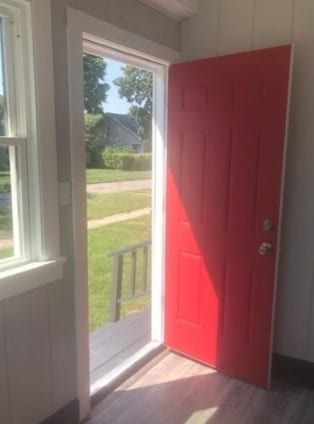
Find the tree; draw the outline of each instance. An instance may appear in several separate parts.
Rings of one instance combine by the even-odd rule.
[[[85,113],[85,137],[87,158],[87,166],[94,168],[104,168],[104,161],[102,156],[102,152],[105,146],[106,142],[106,138],[104,132],[104,114],[89,114]]]
[[[5,108],[4,95],[2,94],[0,94],[0,134],[1,136],[5,135]]]
[[[106,74],[106,62],[102,58],[89,54],[84,54],[83,60],[84,70],[84,107],[86,112],[90,114],[96,114],[103,113],[102,103],[106,101],[107,93],[110,88],[109,84],[104,81]]]
[[[1,171],[10,169],[9,168],[9,151],[8,147],[4,146],[0,146],[0,169]],[[6,125],[5,124],[5,102],[4,95],[0,93],[0,135],[2,136],[6,135],[5,132]]]
[[[118,88],[119,96],[126,99],[129,103],[133,103],[129,111],[129,116],[137,122],[138,128],[138,135],[145,141],[151,144],[152,132],[152,108],[153,86],[153,74],[150,72],[129,66],[122,67],[123,75],[115,79],[114,83]]]

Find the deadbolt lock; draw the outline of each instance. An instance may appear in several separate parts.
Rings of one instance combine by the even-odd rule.
[[[265,231],[269,231],[273,228],[273,224],[271,220],[269,219],[265,219],[262,224],[262,229]]]

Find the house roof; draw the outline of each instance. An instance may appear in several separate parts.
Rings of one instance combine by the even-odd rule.
[[[131,118],[127,115],[123,114],[111,113],[106,113],[107,116],[117,121],[125,127],[131,131],[136,135],[137,135],[137,124],[135,120]]]
[[[131,118],[127,115],[122,114],[110,113],[106,113],[107,118],[111,119],[115,121],[120,125],[126,129],[128,131],[133,134],[134,138],[136,138],[138,141],[132,144],[142,145],[143,144],[143,140],[138,136],[137,131],[137,123]]]

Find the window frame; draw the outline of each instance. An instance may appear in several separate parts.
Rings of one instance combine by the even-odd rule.
[[[11,144],[10,150],[17,152],[18,179],[16,186],[19,206],[14,215],[15,227],[22,230],[14,237],[19,237],[20,250],[16,256],[0,262],[0,300],[58,280],[62,278],[65,259],[60,256],[59,219],[59,197],[58,192],[55,117],[53,60],[50,0],[0,0],[0,15],[8,15],[10,28],[6,29],[7,40],[3,43],[7,78],[9,117],[15,116],[16,119],[11,120],[8,130],[8,136],[0,137],[0,145]],[[16,172],[12,170],[13,179]]]

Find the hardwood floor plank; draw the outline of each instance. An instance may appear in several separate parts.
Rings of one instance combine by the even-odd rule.
[[[150,369],[144,374],[140,374],[127,381],[93,409],[89,424],[201,424],[206,423],[217,424],[314,424],[314,392],[303,388],[283,384],[275,385],[272,391],[265,391],[243,382],[229,377],[198,363],[173,353],[169,351],[168,355],[163,355],[158,363],[154,363]]]

